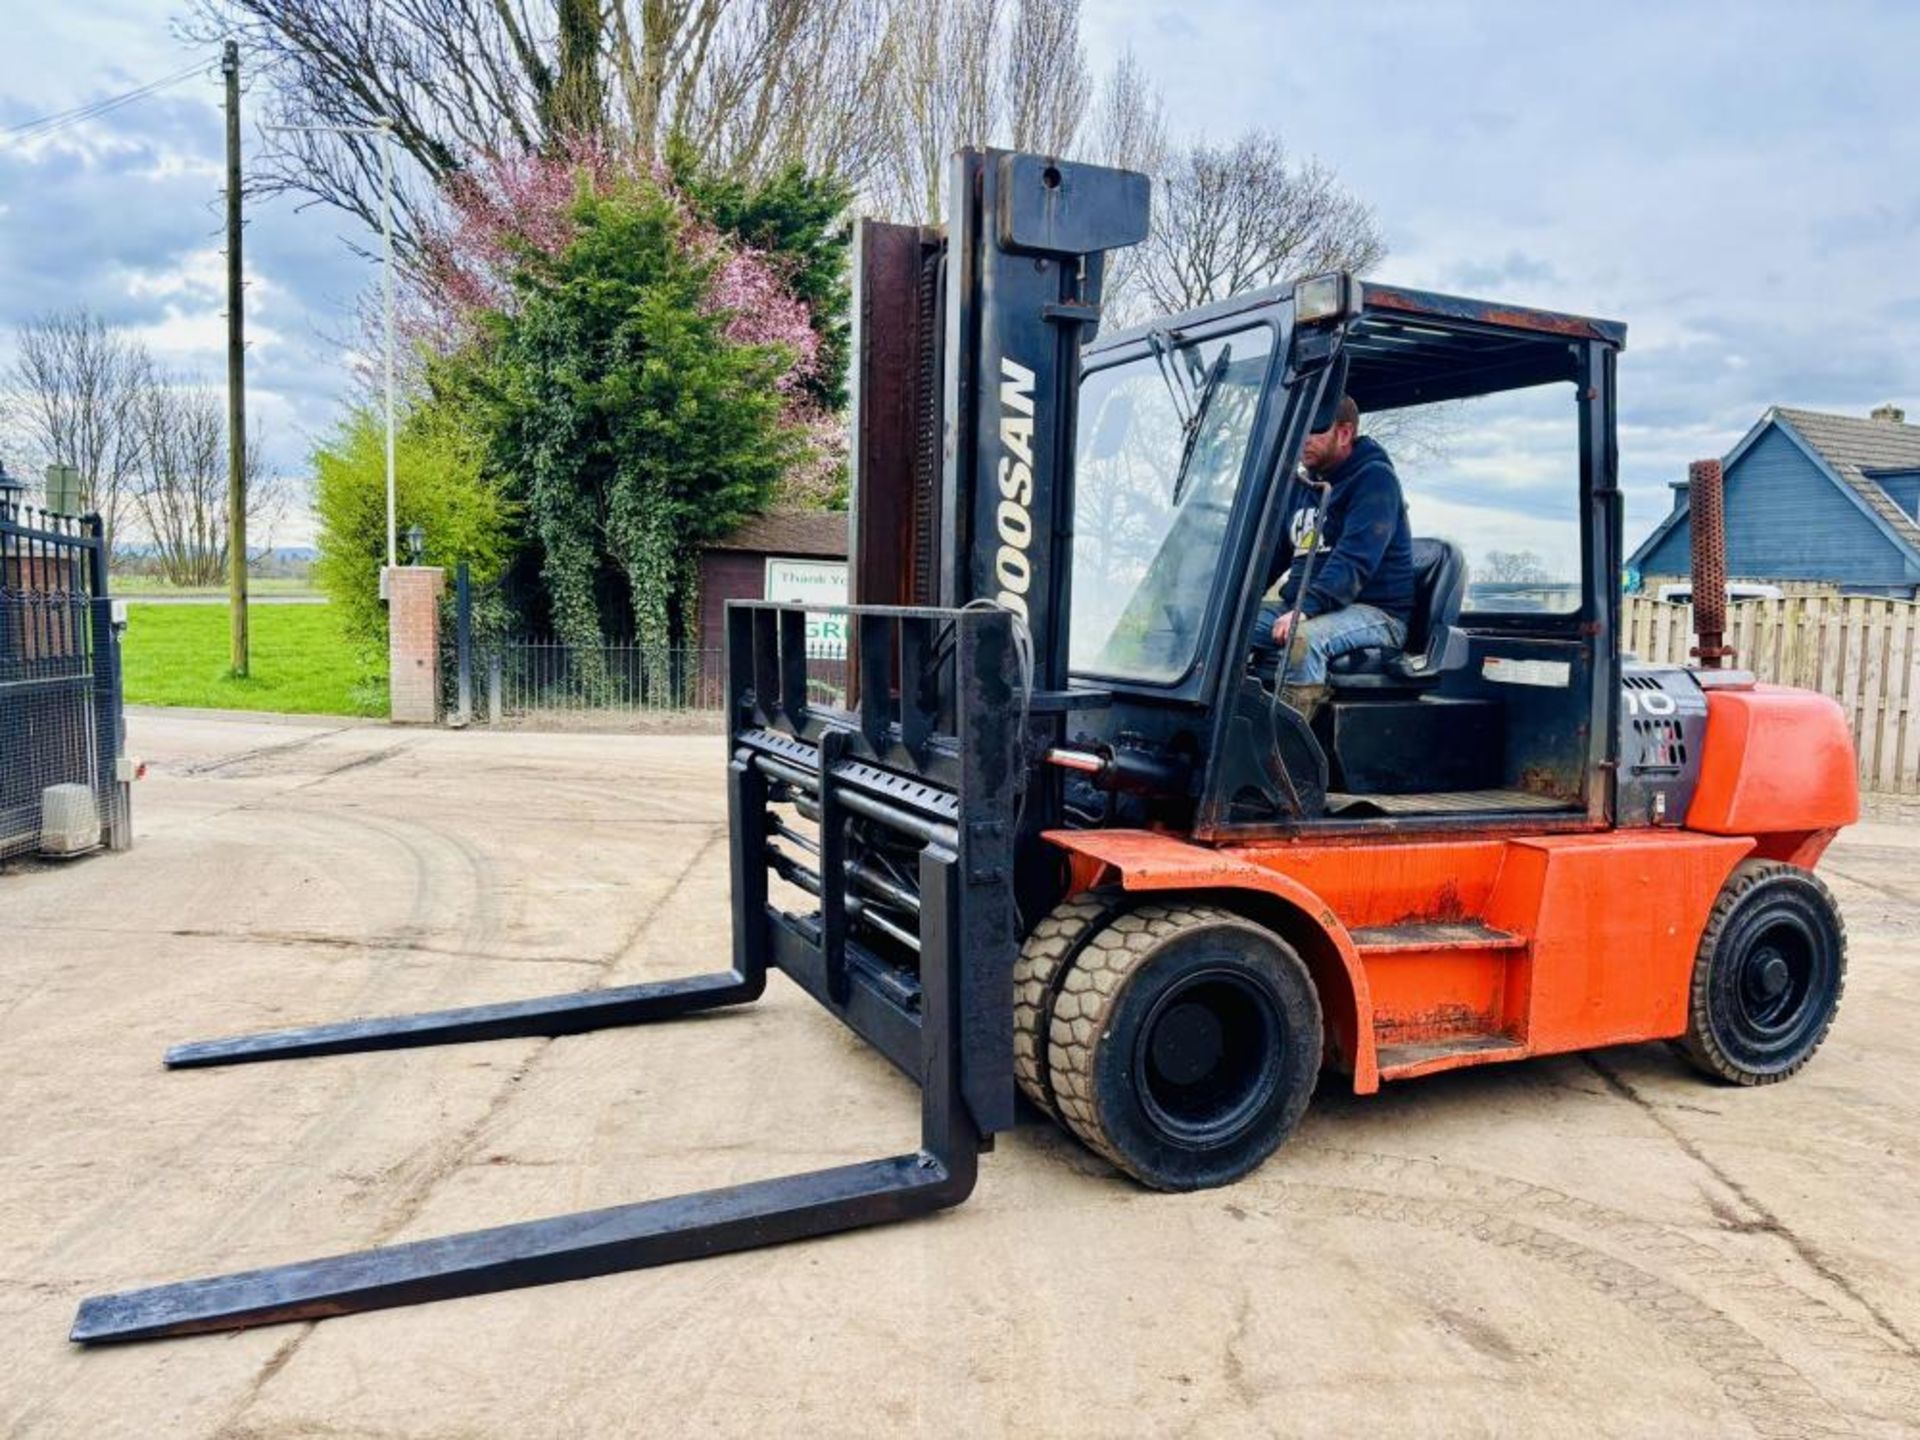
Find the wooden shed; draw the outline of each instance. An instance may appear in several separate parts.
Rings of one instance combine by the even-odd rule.
[[[753,519],[703,553],[700,563],[700,647],[716,654],[724,647],[724,606],[728,599],[818,600],[824,604],[844,604],[846,599],[846,563],[849,546],[849,515],[845,512],[777,508]]]

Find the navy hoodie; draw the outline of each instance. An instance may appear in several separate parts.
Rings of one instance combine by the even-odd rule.
[[[1320,489],[1296,484],[1292,513],[1267,578],[1269,586],[1293,565],[1280,599],[1290,612],[1304,565],[1293,566],[1296,549],[1319,548],[1301,613],[1308,619],[1359,603],[1378,608],[1406,623],[1414,600],[1411,531],[1399,482],[1387,452],[1370,437],[1357,438],[1349,457],[1324,478],[1331,486],[1323,508]]]

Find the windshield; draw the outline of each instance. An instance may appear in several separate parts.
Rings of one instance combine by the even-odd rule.
[[[1074,672],[1165,683],[1181,678],[1193,662],[1264,382],[1273,333],[1264,326],[1174,347],[1164,370],[1153,353],[1086,375],[1080,393],[1069,666]]]

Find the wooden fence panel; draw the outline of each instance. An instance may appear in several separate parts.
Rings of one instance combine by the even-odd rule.
[[[1870,776],[1865,783],[1878,791],[1900,789],[1898,763],[1907,705],[1907,679],[1911,618],[1892,602],[1887,602],[1883,614],[1880,642],[1882,680],[1880,712],[1876,721],[1876,751]]]
[[[1882,787],[1906,793],[1920,793],[1920,607],[1902,607],[1903,652],[1899,667],[1903,678],[1902,704],[1897,719],[1894,752],[1893,776],[1890,782],[1883,781]]]
[[[1920,793],[1920,603],[1871,597],[1800,593],[1773,600],[1739,602],[1730,607],[1726,634],[1737,653],[1734,663],[1763,681],[1816,690],[1834,698],[1841,706],[1854,741],[1862,786],[1887,792]],[[1636,595],[1625,598],[1622,630],[1626,648],[1650,663],[1688,664],[1693,643],[1690,608]]]

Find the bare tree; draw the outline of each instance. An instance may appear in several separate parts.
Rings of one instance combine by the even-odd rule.
[[[1137,260],[1135,284],[1157,312],[1178,312],[1296,276],[1341,268],[1364,273],[1387,253],[1370,208],[1349,193],[1328,168],[1315,161],[1293,162],[1276,135],[1252,130],[1230,145],[1197,142],[1174,156],[1157,186],[1155,225]]]
[[[16,337],[16,357],[0,388],[0,405],[5,411],[5,428],[20,435],[40,464],[67,464],[80,471],[83,506],[102,515],[112,555],[130,506],[131,477],[139,459],[140,435],[135,414],[151,368],[145,349],[86,308],[48,313],[23,325]]]
[[[997,145],[1068,156],[1087,155],[1086,122],[1094,90],[1080,40],[1078,0],[891,0],[882,45],[884,60],[874,129],[883,144],[864,186],[873,209],[896,220],[936,224],[946,213],[945,187],[951,154],[963,146]]]
[[[384,116],[411,167],[397,177],[397,234],[408,257],[440,187],[478,156],[549,148],[577,136],[661,156],[676,141],[712,167],[752,176],[793,160],[860,182],[870,164],[873,130],[859,122],[876,104],[888,0],[352,0],[193,0],[190,39],[238,38],[251,75],[264,76],[269,93],[264,119],[276,125],[366,126]],[[255,183],[262,191],[300,193],[377,225],[380,207],[380,142],[367,135],[269,131]]]
[[[947,169],[952,152],[963,145],[988,143],[999,121],[1003,99],[1001,71],[1004,55],[1001,0],[892,0],[882,45],[886,56],[875,121],[882,138],[881,154],[866,183],[870,203],[893,220],[932,224],[942,219]]]
[[[1104,79],[1084,147],[1089,157],[1099,163],[1157,176],[1165,170],[1169,145],[1162,97],[1131,50],[1122,54]],[[1103,308],[1110,322],[1120,326],[1144,318],[1151,310],[1138,277],[1144,251],[1136,245],[1106,255]],[[1156,193],[1154,200],[1156,219],[1165,199]]]
[[[1531,550],[1508,551],[1500,550],[1489,550],[1484,555],[1475,577],[1483,582],[1502,583],[1544,583],[1550,579],[1548,568],[1540,556]]]
[[[139,524],[151,546],[155,568],[170,583],[183,586],[217,585],[226,577],[229,548],[227,421],[224,396],[216,390],[154,374],[141,393],[134,413],[140,441],[140,460],[133,492]],[[279,478],[266,476],[260,463],[261,447],[255,438],[247,446],[246,499],[250,534],[261,536],[262,553],[271,548],[271,523],[279,518],[287,495]]]
[[[1448,400],[1389,410],[1363,413],[1360,430],[1387,448],[1397,464],[1433,467],[1451,461],[1457,441],[1470,422],[1469,407],[1466,401]]]
[[[1050,3],[1027,3],[1016,6],[1010,35],[1007,83],[1008,137],[1013,149],[1056,155],[1072,154],[1092,96],[1092,85],[1079,35],[1080,0],[1054,0]]]
[[[1164,104],[1158,90],[1130,48],[1116,62],[1103,80],[1083,150],[1096,162],[1156,175],[1164,169],[1169,149]]]
[[[751,176],[793,161],[861,185],[876,162],[881,146],[874,122],[884,81],[884,37],[893,0],[752,0],[747,3],[682,0],[679,8],[713,13],[712,31],[681,48],[685,57],[666,91],[672,105],[648,125],[633,125],[636,135],[653,135],[650,154],[673,139],[708,167]],[[631,52],[622,45],[615,54],[623,74],[632,67]],[[610,4],[618,41],[624,11]],[[643,8],[675,8],[647,0]]]

